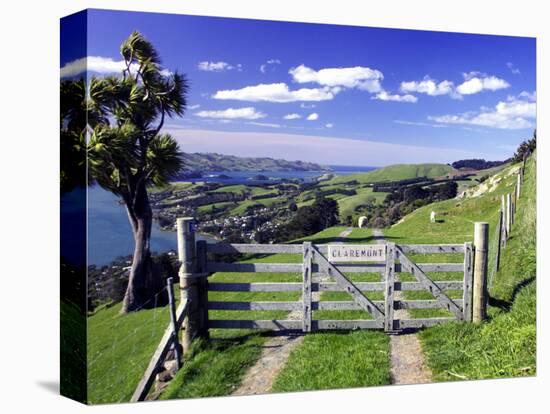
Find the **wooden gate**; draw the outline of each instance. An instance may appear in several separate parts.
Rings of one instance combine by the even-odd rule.
[[[471,243],[432,245],[402,245],[389,242],[376,245],[348,245],[340,244],[318,245],[307,242],[301,244],[238,244],[195,242],[192,218],[178,219],[178,256],[181,263],[180,272],[181,303],[178,310],[172,309],[171,314],[172,319],[132,397],[132,402],[145,399],[157,372],[171,346],[178,346],[177,333],[183,325],[182,344],[184,351],[188,350],[192,340],[198,336],[208,337],[208,328],[264,329],[308,332],[322,330],[378,329],[397,333],[405,329],[426,327],[453,320],[473,321],[481,321],[486,305],[487,240],[488,228],[487,223],[476,223],[477,254],[475,259],[476,277],[476,293],[473,298],[473,251]],[[301,273],[302,282],[286,283],[208,283],[208,277],[216,272],[289,273]],[[269,301],[208,301],[208,291],[235,292],[301,292],[301,300],[281,302]],[[281,310],[298,314],[298,319],[246,320],[231,319],[213,320],[208,318],[208,310],[227,310],[231,311],[254,310],[266,311]],[[302,255],[301,263],[272,263],[228,262],[226,255],[243,254],[270,255],[280,253]],[[314,311],[362,310],[368,313],[371,319],[343,320],[313,319]],[[438,317],[397,319],[394,312],[401,309],[443,309],[451,313],[452,317]],[[416,263],[413,255],[451,254],[464,256],[459,263]],[[347,292],[349,301],[326,301],[319,294],[323,292]],[[429,291],[431,300],[410,300],[401,296],[404,292]],[[359,273],[374,274],[379,280],[366,282],[354,281],[351,275]],[[462,299],[455,299],[449,291],[462,291]],[[449,278],[449,273],[460,273],[459,279]],[[442,272],[446,275],[440,281],[435,275]],[[376,293],[384,299],[379,301],[372,297]],[[476,311],[472,312],[474,299]]]
[[[353,258],[352,262],[341,262],[349,257],[329,257],[328,251],[336,245],[316,245],[306,241],[302,244],[228,244],[224,243],[210,244],[199,242],[204,245],[196,251],[209,256],[236,254],[269,254],[286,253],[302,255],[302,263],[249,263],[210,261],[205,257],[196,259],[204,264],[203,269],[209,275],[217,272],[302,273],[302,283],[208,283],[208,291],[239,292],[302,292],[301,300],[290,302],[266,302],[208,301],[208,310],[284,310],[300,314],[299,320],[292,319],[272,320],[208,320],[208,328],[291,330],[312,331],[342,329],[382,329],[388,332],[396,332],[404,329],[426,327],[453,320],[472,320],[472,248],[471,243],[431,245],[400,245],[389,242],[381,245],[337,245],[348,249]],[[312,319],[315,310],[365,310],[373,319],[347,320]],[[441,317],[396,319],[393,312],[398,309],[443,309],[451,313],[452,317]],[[421,254],[463,254],[463,259],[458,263],[415,263],[412,256]],[[313,292],[346,291],[350,297],[350,301],[326,301],[313,298]],[[431,293],[431,300],[409,300],[397,297],[396,292],[425,291]],[[350,275],[354,273],[379,273],[379,280],[374,282],[355,282]],[[383,249],[383,262],[371,256],[355,256],[373,249]],[[462,299],[451,298],[448,291],[462,290]],[[370,298],[372,292],[383,292],[384,300],[374,300]],[[411,274],[414,281],[402,281],[398,274]],[[449,279],[449,272],[460,273],[459,279]],[[445,271],[445,280],[439,280],[434,275]]]

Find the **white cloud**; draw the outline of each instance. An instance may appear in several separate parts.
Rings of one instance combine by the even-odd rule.
[[[535,127],[536,109],[536,103],[530,99],[522,99],[526,97],[521,95],[517,97],[512,97],[505,101],[501,101],[496,104],[494,108],[490,108],[482,107],[479,112],[471,112],[455,115],[431,116],[427,118],[438,123],[472,125],[503,129],[523,129]]]
[[[382,90],[381,83],[383,76],[382,72],[371,68],[358,66],[342,68],[327,68],[316,71],[302,64],[297,67],[289,69],[289,73],[295,82],[302,83],[314,82],[324,86],[337,87],[356,88],[373,93],[378,92]]]
[[[252,107],[246,107],[242,108],[237,108],[239,109],[230,108],[223,110],[199,111],[195,115],[202,118],[227,119],[246,119],[253,120],[263,118],[267,116],[264,113],[256,111],[256,109]]]
[[[454,86],[453,82],[446,80],[437,83],[433,80],[426,76],[423,81],[412,81],[402,82],[400,88],[401,92],[408,93],[414,92],[419,93],[423,93],[431,96],[448,95],[454,95]]]
[[[200,108],[200,105],[198,104],[194,104],[196,105],[192,105],[188,106],[188,109],[193,110]]]
[[[439,128],[446,128],[447,126],[442,124],[432,123],[418,122],[412,121],[398,120],[394,120],[394,123],[406,125],[417,126],[423,126]]]
[[[252,122],[247,122],[247,124],[252,125],[264,127],[275,128],[280,128],[281,126],[280,124],[270,123],[257,122],[251,121]]]
[[[459,94],[464,95],[476,94],[485,90],[494,91],[507,88],[511,85],[507,81],[493,76],[489,76],[476,72],[471,72],[463,74],[465,81],[461,84],[457,86],[456,90]]]
[[[507,68],[511,71],[512,74],[517,75],[521,74],[521,71],[517,68],[515,66],[512,62],[507,62],[506,64]]]
[[[269,66],[278,65],[282,64],[280,63],[282,62],[278,59],[270,59],[260,66],[260,70],[262,73],[266,73],[267,69],[268,71]]]
[[[427,76],[421,81],[405,81],[401,83],[400,90],[405,93],[421,93],[433,96],[448,95],[455,99],[462,99],[462,95],[469,95],[478,93],[484,90],[496,91],[502,89],[507,88],[511,85],[504,80],[493,76],[489,76],[479,72],[463,73],[464,80],[461,84],[455,87],[454,83],[448,80],[444,80],[439,83]]]
[[[220,72],[230,70],[235,70],[242,71],[242,65],[240,64],[233,65],[223,61],[214,62],[210,61],[200,61],[197,66],[199,70],[203,71]]]
[[[100,56],[89,56],[69,62],[60,69],[60,74],[61,78],[72,77],[86,72],[86,71],[105,75],[110,74],[121,74],[126,67],[124,60],[115,61],[114,59]],[[129,67],[133,72],[137,71],[139,66],[137,64],[133,64]],[[172,73],[167,70],[161,70],[161,75],[168,76]]]
[[[523,91],[518,95],[519,98],[523,98],[528,100],[529,101],[536,101],[536,91],[531,92]],[[513,100],[514,98],[512,95],[509,100]]]
[[[213,96],[214,99],[227,100],[235,100],[255,102],[273,102],[282,103],[300,101],[320,101],[331,100],[340,91],[335,88],[304,88],[296,90],[289,90],[288,86],[284,83],[275,83],[271,84],[261,84],[245,87],[241,89],[231,90],[221,90],[216,92]]]
[[[294,113],[290,113],[292,114],[288,114],[283,117],[286,120],[291,120],[300,119],[302,116],[300,114]]]
[[[327,128],[333,128],[334,124],[332,123],[326,123],[325,126]]]
[[[311,109],[316,107],[316,104],[311,104],[301,103],[300,106],[300,108],[305,109]]]
[[[385,101],[389,101],[402,102],[413,103],[417,102],[418,98],[413,95],[407,94],[405,95],[391,94],[386,91],[381,91],[375,96],[370,99],[375,99]]]
[[[317,113],[311,113],[306,119],[309,121],[313,121],[318,120],[319,116]]]

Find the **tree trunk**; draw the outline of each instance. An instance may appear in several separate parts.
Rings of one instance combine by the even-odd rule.
[[[142,188],[137,189],[135,200],[125,200],[128,216],[133,232],[135,242],[135,246],[129,280],[122,307],[121,313],[126,313],[138,310],[143,307],[151,308],[156,306],[163,300],[159,297],[154,297],[162,290],[163,284],[160,275],[155,275],[153,271],[153,266],[150,249],[150,243],[152,223],[152,211],[145,186],[143,184]]]

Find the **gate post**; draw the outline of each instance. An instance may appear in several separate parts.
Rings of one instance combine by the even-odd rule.
[[[303,305],[302,328],[303,332],[310,332],[312,323],[311,321],[312,309],[311,302],[312,304],[312,254],[313,254],[311,242],[303,242],[303,290],[302,295]]]
[[[185,353],[189,351],[193,339],[199,336],[205,336],[205,327],[202,322],[204,318],[202,317],[206,304],[202,303],[201,290],[202,276],[199,272],[195,239],[195,219],[191,217],[177,218],[178,257],[181,264],[179,271],[181,301],[187,299],[189,303],[187,316],[184,321],[182,326],[183,330],[182,335],[182,346]]]
[[[475,222],[474,235],[474,273],[473,296],[473,314],[472,319],[474,323],[478,323],[485,319],[487,314],[487,304],[488,300],[487,283],[488,245],[489,224],[485,222]]]
[[[207,261],[207,243],[204,239],[196,242],[197,272],[197,278],[196,278],[198,290],[199,302],[199,319],[200,321],[199,336],[206,339],[209,339],[209,330],[208,326],[209,322],[208,315],[208,284]]]
[[[472,300],[473,278],[473,253],[472,244],[467,241],[464,245],[464,272],[463,295],[463,308],[464,320],[470,322],[472,321]]]
[[[394,301],[395,279],[395,243],[389,242],[386,245],[386,256],[385,279],[385,293],[384,312],[385,316],[384,321],[384,329],[387,333],[395,330],[394,325]]]

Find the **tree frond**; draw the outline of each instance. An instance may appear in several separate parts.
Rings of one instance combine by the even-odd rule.
[[[139,136],[139,132],[135,127],[130,124],[125,124],[120,127],[97,126],[91,135],[87,146],[89,174],[104,188],[116,194],[120,195],[125,186],[127,186],[130,178],[128,172],[137,169],[138,157],[136,146],[136,142]]]
[[[147,161],[147,165],[146,169],[149,175],[148,179],[148,183],[158,186],[166,185],[170,179],[176,176],[182,168],[183,164],[182,156],[177,141],[167,133],[156,137],[150,142],[146,157]]]
[[[142,34],[135,30],[122,44],[120,50],[121,54],[125,60],[130,63],[136,62],[140,65],[148,61],[153,64],[158,66],[161,62],[158,53],[154,47]]]

